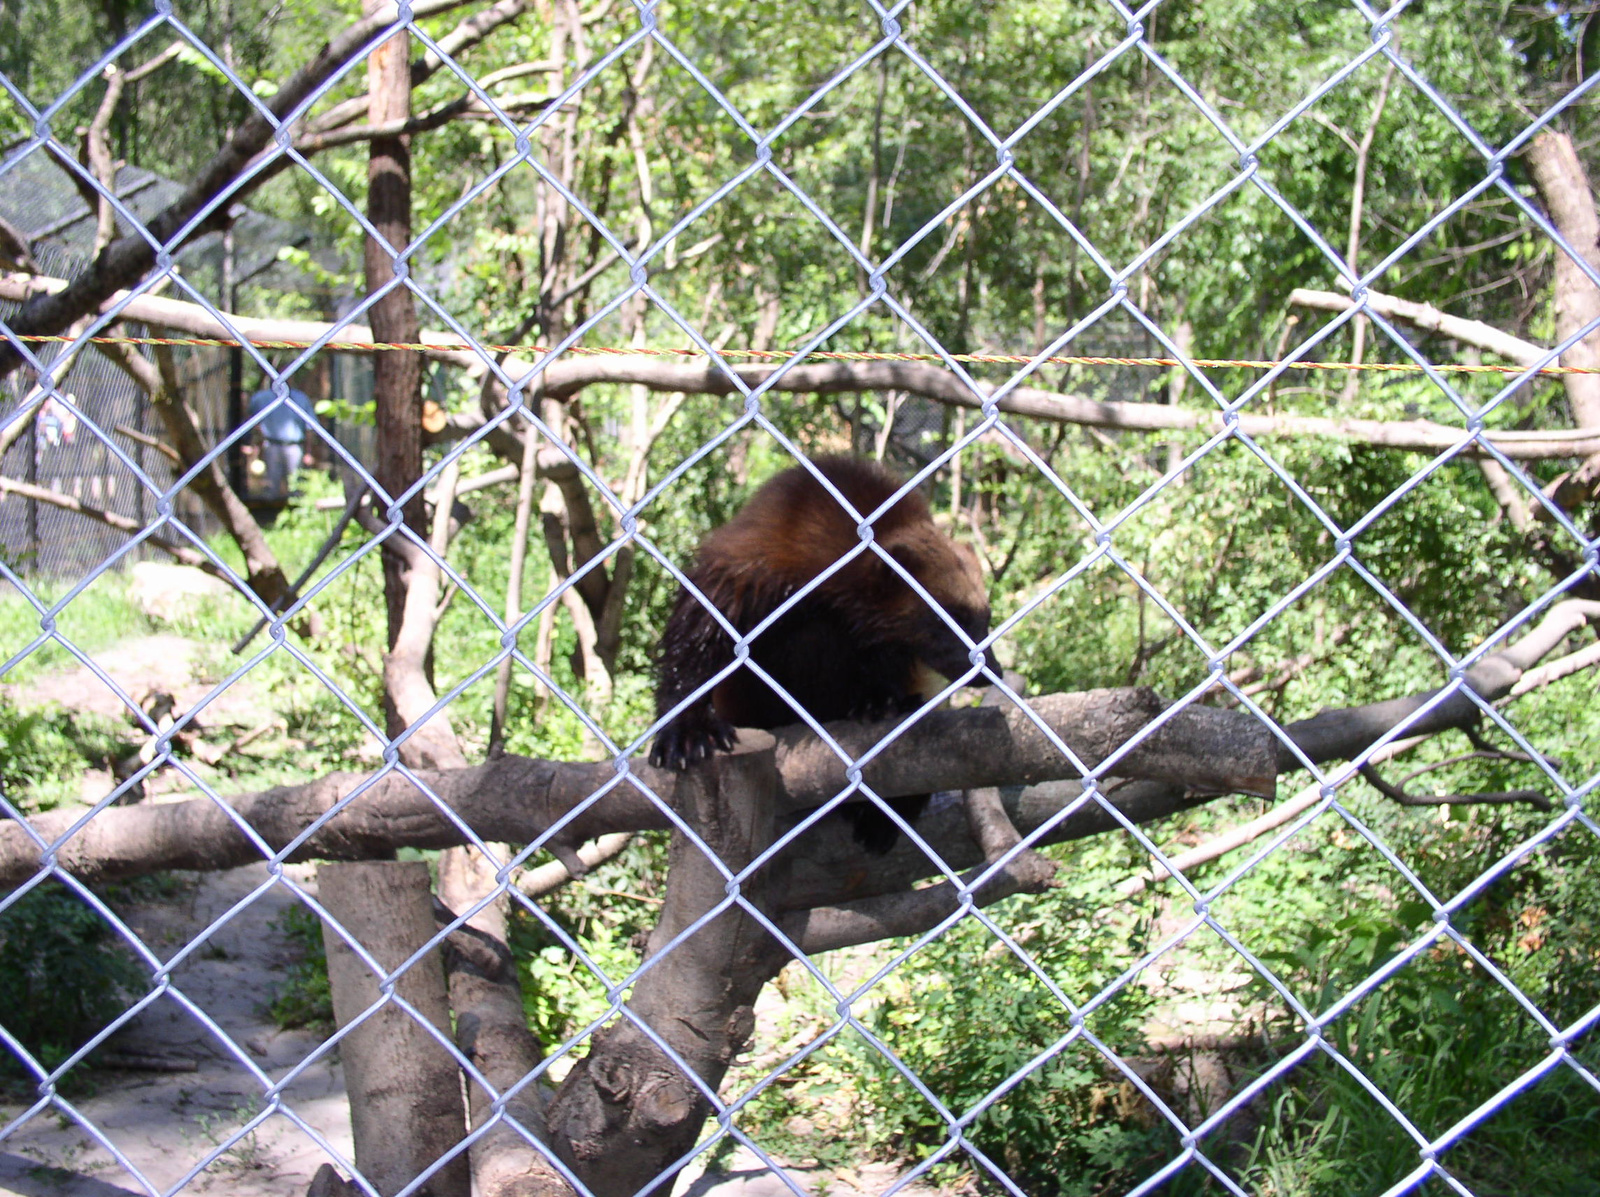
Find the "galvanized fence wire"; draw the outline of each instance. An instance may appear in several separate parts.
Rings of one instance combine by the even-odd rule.
[[[1600,1081],[1570,1049],[1600,1018],[1600,1008],[1558,1027],[1451,919],[1531,853],[1577,826],[1600,835],[1582,804],[1600,779],[1572,780],[1464,681],[1467,670],[1521,632],[1597,566],[1597,547],[1514,461],[1484,439],[1485,417],[1595,325],[1576,332],[1481,405],[1468,398],[1366,300],[1372,283],[1482,194],[1499,191],[1600,287],[1600,274],[1506,178],[1505,161],[1600,80],[1597,72],[1496,149],[1399,50],[1390,23],[1405,5],[1381,12],[1355,0],[1371,41],[1253,139],[1243,139],[1148,38],[1145,22],[1159,1],[1134,9],[1112,0],[1126,34],[1008,135],[992,128],[904,31],[908,4],[872,5],[882,36],[763,133],[658,24],[658,4],[636,0],[637,22],[535,117],[522,123],[416,22],[431,6],[406,4],[346,63],[281,119],[180,16],[176,4],[160,0],[151,15],[42,108],[1,73],[0,85],[34,130],[0,162],[0,175],[47,147],[154,249],[155,268],[63,350],[71,354],[108,329],[133,300],[168,285],[227,327],[270,383],[274,403],[223,437],[202,462],[163,488],[84,410],[80,424],[147,491],[156,516],[51,603],[1,559],[0,575],[37,610],[39,634],[0,664],[0,677],[50,643],[66,651],[116,696],[155,744],[152,758],[50,842],[0,793],[0,809],[32,837],[43,859],[38,874],[0,899],[0,914],[50,881],[63,885],[107,922],[148,974],[150,989],[59,1066],[47,1069],[2,1025],[0,1043],[35,1076],[38,1098],[0,1130],[0,1142],[51,1112],[75,1124],[148,1193],[178,1193],[270,1119],[285,1118],[369,1193],[373,1185],[299,1112],[287,1091],[355,1029],[390,1006],[407,1012],[494,1101],[493,1115],[464,1139],[452,1157],[498,1126],[511,1126],[581,1191],[581,1181],[511,1114],[508,1103],[613,1020],[626,1019],[681,1069],[713,1109],[705,1135],[673,1169],[731,1137],[749,1149],[798,1195],[802,1188],[739,1123],[739,1114],[806,1060],[850,1035],[872,1046],[948,1128],[945,1143],[893,1183],[892,1194],[957,1156],[1006,1192],[1024,1190],[969,1134],[983,1115],[1075,1045],[1093,1052],[1142,1096],[1176,1135],[1182,1148],[1133,1192],[1153,1192],[1185,1167],[1198,1167],[1228,1193],[1247,1192],[1206,1150],[1207,1137],[1303,1062],[1323,1056],[1352,1078],[1416,1143],[1417,1166],[1388,1190],[1402,1194],[1433,1178],[1454,1192],[1471,1193],[1439,1160],[1447,1149],[1552,1071],[1566,1068],[1600,1093]],[[236,330],[228,313],[173,267],[173,249],[230,200],[220,194],[161,239],[60,144],[50,124],[108,66],[156,36],[178,37],[195,50],[277,131],[246,177],[289,163],[316,183],[367,237],[384,242],[361,209],[293,143],[292,125],[364,63],[366,52],[403,30],[453,74],[513,142],[513,152],[404,245],[384,244],[395,274],[280,368]],[[880,304],[969,388],[981,417],[904,484],[897,500],[986,437],[999,437],[1079,514],[1093,545],[980,641],[972,641],[920,581],[876,542],[873,525],[895,502],[858,512],[823,474],[811,472],[857,524],[861,543],[747,632],[740,632],[640,525],[641,515],[693,468],[745,430],[757,430],[807,467],[806,454],[771,417],[776,385],[812,353]],[[213,547],[174,513],[177,494],[289,400],[292,377],[396,288],[470,347],[508,396],[506,407],[454,446],[403,494],[388,495],[355,457],[314,425],[329,454],[376,497],[382,526],[282,611],[272,611],[235,575],[234,586],[267,623],[265,642],[165,731],[56,621],[65,608],[151,536],[174,537],[226,571]],[[1169,245],[1243,189],[1253,188],[1291,222],[1349,287],[1356,305],[1311,330],[1284,360],[1306,356],[1363,316],[1419,367],[1462,416],[1462,437],[1346,528],[1238,420],[1290,367],[1274,368],[1229,398],[1130,294],[1129,283]],[[1361,275],[1264,175],[1257,153],[1365,66],[1380,59],[1427,99],[1483,160],[1483,176]],[[1013,150],[1074,95],[1126,57],[1141,56],[1200,112],[1238,157],[1234,173],[1119,269],[1017,164]],[[1488,452],[1582,553],[1583,566],[1465,655],[1454,655],[1355,552],[1359,536],[1468,450]],[[1002,179],[1017,185],[1105,277],[1105,297],[999,385],[981,384],[890,288],[889,271]],[[1355,759],[1337,767],[1318,766],[1227,672],[1228,657],[1340,569],[1352,570],[1440,659],[1449,684]],[[867,281],[864,296],[753,385],[650,279],[667,246],[737,188],[762,175],[822,227]],[[1436,894],[1340,797],[1341,788],[1382,749],[1458,694],[1530,756],[1560,796],[1561,810],[1458,894]],[[773,157],[775,141],[883,55],[900,55],[994,153],[994,165],[878,262]],[[1002,415],[999,404],[1098,323],[1117,315],[1143,329],[1217,407],[1223,425],[1118,511],[1098,514]],[[935,610],[969,648],[971,667],[864,754],[853,755],[751,657],[751,643],[840,570],[872,553]],[[748,141],[753,158],[645,246],[614,229],[540,158],[535,136],[604,73],[647,42],[685,72]],[[415,274],[415,256],[485,195],[516,170],[531,169],[627,266],[629,283],[515,377]],[[984,650],[1016,631],[1072,583],[1100,565],[1114,567],[1203,655],[1207,676],[1107,758],[1090,766],[985,662]],[[1119,549],[1116,536],[1202,458],[1234,444],[1261,463],[1328,532],[1333,555],[1225,643],[1209,641]],[[1084,776],[1081,794],[970,881],[881,800],[862,775],[919,717],[976,680],[987,683]],[[847,785],[742,868],[732,870],[632,766],[653,733],[741,667],[774,687],[844,766]],[[1218,688],[1262,722],[1315,780],[1318,799],[1203,891],[1105,794],[1119,762]],[[541,418],[535,397],[546,369],[639,296],[670,320],[727,380],[735,395],[728,422],[630,503]],[[1327,1035],[1337,1021],[1411,962],[1446,940],[1456,945],[1541,1028],[1550,1052],[1444,1132],[1430,1136]],[[1312,822],[1337,817],[1399,875],[1434,915],[1432,927],[1319,1013],[1211,911],[1214,903]],[[732,661],[634,740],[619,744],[577,697],[520,647],[520,638],[590,572],[624,547],[645,554],[703,604],[735,645]],[[498,428],[513,425],[557,448],[616,520],[617,537],[509,622],[404,516],[404,507]],[[548,690],[604,748],[616,774],[545,833],[507,858],[485,842],[400,754],[409,737],[509,659]],[[976,897],[985,884],[1078,812],[1094,807],[1113,820],[1184,893],[1194,913],[1089,999],[1076,1001]],[[751,879],[818,821],[849,799],[875,803],[923,851],[960,898],[954,911],[848,988],[828,976],[746,892]],[[673,829],[721,870],[727,896],[626,976],[612,975],[554,917],[512,884],[513,873],[605,795],[628,785],[653,801]],[[426,716],[394,738],[287,631],[302,611],[395,537],[429,560],[498,634],[500,650],[438,696]],[[405,778],[494,867],[497,887],[396,968],[385,970],[289,871],[286,860],[350,805],[391,777]],[[173,746],[225,692],[274,654],[288,654],[383,747],[379,766],[283,849],[275,851]],[[603,1012],[560,1044],[514,1089],[498,1092],[449,1038],[394,991],[397,979],[486,905],[507,896],[589,972],[608,1000]],[[776,938],[833,1004],[834,1020],[743,1092],[727,1098],[709,1087],[625,1001],[632,986],[711,920],[737,908]],[[951,1108],[862,1018],[876,987],[921,949],[967,919],[982,924],[1009,957],[1059,1001],[1069,1028],[969,1109]],[[1205,930],[1217,937],[1295,1013],[1305,1040],[1194,1125],[1092,1029],[1088,1020]],[[104,810],[161,769],[177,770],[248,838],[267,865],[267,878],[164,962],[108,904],[61,863],[63,849]],[[276,1080],[173,977],[241,912],[275,889],[317,914],[380,979],[380,999]],[[259,1109],[165,1188],[148,1178],[120,1144],[59,1089],[64,1076],[163,998],[179,1003],[259,1088]],[[31,419],[47,400],[72,403],[33,346],[0,327],[26,362],[33,390],[0,427]],[[418,1192],[448,1156],[403,1191]]]

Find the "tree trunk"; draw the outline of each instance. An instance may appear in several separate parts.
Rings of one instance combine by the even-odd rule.
[[[383,1197],[399,1192],[456,1146],[464,1134],[465,1122],[457,1063],[417,1016],[448,1037],[451,1024],[438,952],[429,951],[394,980],[394,997],[410,1005],[416,1015],[391,1001],[352,1029],[339,1043],[350,1105],[356,1168]],[[386,973],[400,967],[436,933],[428,869],[422,862],[363,862],[320,866],[318,873],[319,898],[326,909]],[[335,1019],[342,1030],[360,1018],[381,996],[379,978],[338,932],[324,923],[323,933]],[[470,1197],[471,1181],[464,1152],[433,1172],[416,1193],[436,1197]]]
[[[446,942],[445,961],[451,1008],[455,1015],[457,1047],[496,1093],[492,1094],[470,1076],[467,1084],[471,1125],[476,1130],[495,1118],[502,1119],[472,1143],[469,1154],[477,1197],[573,1197],[574,1192],[536,1143],[543,1140],[544,1112],[537,1081],[517,1086],[541,1063],[541,1049],[527,1026],[517,967],[507,943],[507,899],[503,892],[467,920]],[[452,849],[440,855],[439,896],[444,907],[459,915],[496,891],[495,868],[474,849]]]
[[[411,186],[409,141],[407,137],[375,138],[370,145],[368,218],[381,239],[368,235],[365,248],[365,279],[369,296],[393,285],[370,307],[370,324],[375,341],[417,343],[419,327],[412,295],[402,283],[395,283],[397,264],[394,256],[404,251],[411,242]],[[422,474],[421,359],[417,353],[390,351],[374,355],[377,444],[376,480],[390,502],[412,486]],[[410,111],[409,36],[400,31],[372,51],[368,59],[369,122],[378,124],[407,117]],[[386,546],[383,555],[389,646],[395,646],[405,605],[405,560]],[[419,492],[406,503],[403,514],[404,524],[426,539],[424,503]],[[382,0],[363,0],[369,14],[382,7]]]
[[[723,1076],[754,1028],[753,1003],[763,986],[790,957],[747,910],[732,904],[678,943],[678,936],[728,900],[728,879],[720,866],[680,830],[671,841],[665,906],[649,945],[650,966],[634,986],[628,1014],[595,1036],[589,1055],[575,1066],[551,1106],[549,1124],[553,1139],[583,1183],[598,1197],[628,1197],[670,1193],[677,1163],[696,1141]],[[710,759],[683,776],[675,795],[675,808],[727,869],[737,875],[773,841],[778,778],[772,737],[745,730],[735,753]],[[736,893],[759,908],[783,885],[771,866],[765,866],[740,884]]]

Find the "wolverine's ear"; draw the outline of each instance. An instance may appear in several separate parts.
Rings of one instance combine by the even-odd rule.
[[[888,548],[889,555],[914,577],[924,577],[927,571],[927,557],[919,548],[911,544],[900,542]]]
[[[969,566],[975,577],[982,577],[987,573],[986,562],[972,545],[964,541],[952,541],[953,545],[957,555],[965,565]]]

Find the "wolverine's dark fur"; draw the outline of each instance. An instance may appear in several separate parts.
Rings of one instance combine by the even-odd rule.
[[[969,670],[969,648],[878,554],[868,550],[834,573],[750,643],[750,656],[816,721],[881,717],[920,706],[928,669],[953,678]],[[736,517],[704,539],[688,578],[740,633],[747,633],[798,590],[860,544],[857,523],[808,471],[798,466],[775,476],[756,492]],[[976,555],[935,528],[925,499],[911,492],[873,522],[875,539],[974,641],[987,634],[990,612]],[[802,721],[794,708],[751,671],[740,667],[660,730],[650,756],[652,763],[681,769],[719,749],[732,748],[734,727],[773,728]],[[681,587],[658,651],[657,716],[665,714],[733,660],[733,641],[703,604]],[[864,517],[872,514],[903,484],[875,462],[831,456],[814,461],[818,470]],[[843,808],[855,820],[857,837],[870,851],[886,852],[899,834],[891,819],[867,803]],[[894,800],[893,807],[909,822],[920,812],[927,796]]]

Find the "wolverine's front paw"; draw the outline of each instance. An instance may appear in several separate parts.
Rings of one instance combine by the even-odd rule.
[[[715,750],[731,751],[736,745],[736,729],[708,706],[686,710],[658,732],[648,758],[652,765],[681,771],[710,756]]]

